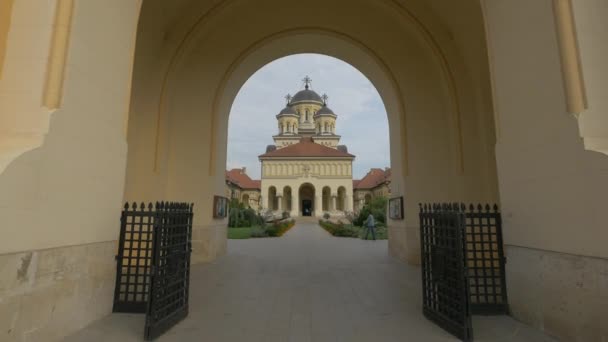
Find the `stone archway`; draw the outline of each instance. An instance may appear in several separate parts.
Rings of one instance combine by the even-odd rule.
[[[300,210],[299,214],[302,216],[314,216],[318,214],[314,212],[316,207],[315,202],[316,198],[315,193],[315,187],[310,183],[305,183],[300,186],[298,195],[300,204]]]
[[[505,240],[515,269],[521,291],[534,287],[549,293],[561,293],[560,282],[532,283],[527,260],[540,258],[563,266],[575,257],[579,266],[606,261],[606,233],[598,218],[606,191],[606,159],[583,148],[606,152],[605,55],[603,21],[607,10],[596,1],[477,1],[445,2],[376,0],[295,2],[288,8],[281,0],[226,1],[120,2],[108,7],[100,0],[79,2],[71,20],[74,1],[45,2],[38,13],[56,13],[56,23],[47,15],[41,25],[29,6],[12,6],[14,1],[3,1],[0,13],[0,87],[6,96],[0,103],[1,128],[0,143],[0,212],[9,238],[0,245],[1,251],[17,259],[51,250],[57,255],[74,255],[75,251],[97,249],[101,260],[110,260],[116,232],[111,230],[121,200],[157,200],[161,198],[183,198],[196,202],[194,262],[209,261],[226,252],[225,223],[210,216],[213,196],[223,194],[225,126],[233,95],[252,72],[273,59],[299,52],[324,53],[345,60],[364,72],[381,92],[389,113],[395,196],[407,192],[405,221],[389,222],[391,254],[416,263],[416,202],[450,197],[471,201],[498,200],[496,169],[500,171],[501,201],[511,215]],[[597,332],[604,327],[571,321],[565,313],[541,311],[556,302],[530,301],[519,296],[517,303],[535,303],[518,307],[526,318],[539,311],[551,319],[553,333]],[[20,324],[19,336],[34,329],[43,335],[46,330]],[[595,296],[581,293],[585,306],[593,307]],[[315,15],[296,17],[290,13],[307,11],[321,9]],[[66,318],[57,323],[68,331],[76,326]],[[582,227],[575,242],[569,238],[573,226]],[[38,286],[15,293],[37,296]],[[84,275],[80,284],[99,284]],[[360,17],[364,17],[370,29],[361,30]],[[107,310],[78,322],[89,322]],[[563,272],[577,274],[575,266]],[[68,311],[82,305],[68,304]],[[572,194],[584,194],[571,202]],[[108,30],[108,21],[117,22]]]
[[[267,209],[271,211],[274,211],[278,210],[278,201],[279,199],[277,195],[277,191],[276,187],[272,186],[268,188],[267,202],[268,200]]]

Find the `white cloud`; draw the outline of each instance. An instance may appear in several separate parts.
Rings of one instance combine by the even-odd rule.
[[[264,153],[267,145],[273,144],[272,135],[277,134],[277,122],[275,116],[285,105],[284,97],[288,92],[292,94],[304,88],[301,79],[307,75],[313,79],[312,88],[320,94],[327,93],[329,97],[328,105],[338,116],[336,130],[342,137],[341,144],[347,145],[350,153],[355,154],[354,171],[355,178],[361,178],[372,167],[384,167],[390,165],[389,145],[387,116],[381,98],[369,80],[355,68],[348,64],[332,57],[314,54],[300,54],[290,56],[273,61],[260,69],[247,81],[239,92],[232,106],[229,122],[227,168],[247,167],[248,173],[252,178],[260,179],[260,164],[257,156]]]

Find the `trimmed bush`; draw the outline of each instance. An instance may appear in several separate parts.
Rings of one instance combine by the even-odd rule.
[[[250,236],[253,238],[260,238],[267,237],[268,235],[268,234],[264,228],[260,227],[253,227],[251,231]]]
[[[266,231],[268,234],[268,236],[275,237],[279,237],[283,235],[291,228],[295,225],[295,220],[290,220],[286,221],[276,221],[274,222],[270,225],[266,227]]]
[[[342,223],[337,224],[327,221],[320,220],[319,223],[324,229],[328,231],[331,235],[341,237],[359,237],[359,229],[350,225],[345,225]]]
[[[332,235],[338,237],[351,237],[364,239],[365,237],[366,229],[364,228],[351,225],[347,225],[340,223],[336,224],[329,221],[319,220],[319,225],[327,231]],[[376,230],[376,238],[379,240],[388,239],[388,233],[387,228],[383,225],[377,225]]]
[[[330,214],[326,212],[325,214],[324,212],[323,218],[327,220],[330,219],[331,215]]]
[[[262,225],[264,222],[264,218],[256,213],[253,209],[249,208],[243,208],[238,204],[231,207],[229,212],[229,216],[228,227],[250,227],[258,225]]]

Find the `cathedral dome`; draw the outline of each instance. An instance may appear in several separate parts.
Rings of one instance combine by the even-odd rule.
[[[308,89],[308,87],[305,88],[307,89],[302,90],[295,94],[291,100],[291,104],[294,104],[300,102],[315,102],[321,104],[323,104],[323,100],[319,94],[312,90]]]
[[[293,115],[297,115],[297,114],[293,107],[288,105],[283,109],[280,111],[279,115],[289,115],[289,114]]]
[[[335,114],[330,108],[325,105],[323,105],[323,107],[317,111],[316,115],[321,115],[326,114],[335,115]]]

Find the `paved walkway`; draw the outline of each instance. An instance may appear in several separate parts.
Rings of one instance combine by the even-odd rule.
[[[249,342],[296,341],[401,341],[458,341],[424,318],[421,312],[421,293],[419,269],[393,260],[387,256],[387,242],[332,237],[313,222],[300,222],[282,238],[229,240],[229,253],[215,262],[192,267],[190,316],[157,340],[161,341],[245,341]],[[142,341],[144,321],[144,315],[113,314],[69,338],[65,342]],[[552,340],[508,317],[474,317],[475,341],[550,341]]]

